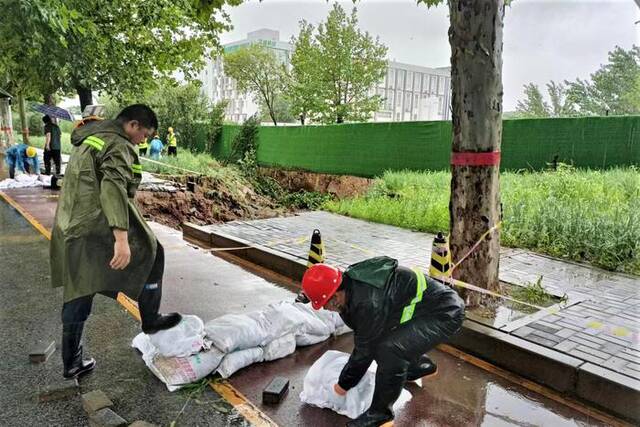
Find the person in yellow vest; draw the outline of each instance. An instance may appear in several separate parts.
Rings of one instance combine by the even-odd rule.
[[[143,141],[138,145],[139,153],[140,156],[146,156],[149,145],[148,143],[148,139],[145,137]]]
[[[167,135],[166,140],[168,147],[168,155],[171,156],[177,156],[177,140],[176,136],[172,127],[170,127],[169,126]]]

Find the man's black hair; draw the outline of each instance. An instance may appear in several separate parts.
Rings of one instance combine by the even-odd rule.
[[[124,108],[115,119],[123,124],[133,120],[139,121],[140,125],[148,129],[158,129],[158,122],[156,114],[149,106],[142,104],[134,104]]]
[[[45,115],[42,117],[42,121],[46,124],[52,123],[52,120],[50,116],[49,115]]]

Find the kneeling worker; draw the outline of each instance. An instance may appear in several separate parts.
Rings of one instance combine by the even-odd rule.
[[[338,312],[347,325],[354,330],[354,350],[333,389],[340,395],[357,385],[374,359],[378,363],[373,399],[370,408],[347,426],[379,426],[394,418],[392,407],[399,396],[406,381],[412,381],[436,373],[437,367],[425,354],[438,344],[447,340],[460,329],[464,318],[464,303],[454,290],[416,270],[398,266],[397,260],[387,257],[376,257],[352,265],[343,273],[338,269],[325,264],[317,264],[309,268],[304,275],[302,285],[304,293],[310,300],[314,309],[324,308]]]
[[[182,319],[178,313],[159,315],[164,264],[164,253],[162,247],[136,207],[133,200],[142,176],[142,169],[135,147],[158,128],[157,116],[147,105],[137,104],[124,108],[115,120],[91,121],[76,128],[70,137],[74,147],[66,170],[64,184],[57,207],[50,248],[51,279],[53,287],[64,286],[62,354],[65,378],[75,378],[92,370],[96,364],[93,359],[83,360],[81,341],[84,323],[90,314],[94,295],[98,293],[115,299],[120,291],[138,301],[143,333],[151,334],[174,326]]]

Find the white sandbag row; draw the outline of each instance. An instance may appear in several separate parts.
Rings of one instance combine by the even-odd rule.
[[[255,363],[279,359],[293,353],[296,347],[314,344],[328,339],[332,334],[339,335],[350,331],[337,313],[325,310],[314,311],[308,304],[285,302],[268,305],[264,310],[240,315],[225,315],[203,324],[197,316],[184,315],[182,320],[176,327],[150,335],[140,334],[134,338],[132,345],[142,353],[144,362],[158,378],[165,383],[170,391],[178,390],[182,386],[200,379],[216,370],[224,379],[229,377],[239,370]]]
[[[375,378],[377,366],[374,361],[359,383],[347,392],[345,396],[340,396],[334,390],[334,386],[338,381],[341,372],[350,357],[348,353],[330,350],[322,355],[311,367],[304,378],[303,387],[300,397],[302,402],[322,408],[328,408],[353,419],[362,414],[371,404],[375,386]],[[393,409],[397,409],[411,398],[411,394],[404,388]]]

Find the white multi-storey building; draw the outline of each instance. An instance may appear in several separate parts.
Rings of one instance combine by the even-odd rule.
[[[372,122],[406,121],[450,120],[450,67],[431,68],[389,61],[386,75],[371,92],[379,94],[383,99],[382,109],[373,114]],[[206,65],[199,75],[202,85],[202,91],[212,102],[216,103],[225,99],[229,101],[226,112],[226,119],[235,122],[241,122],[257,112],[259,108],[252,95],[238,91],[234,80],[224,74],[222,56],[208,60]],[[230,52],[252,44],[259,43],[273,51],[281,62],[289,65],[292,48],[291,43],[280,41],[278,31],[266,29],[249,32],[246,39],[224,45],[224,52]]]

